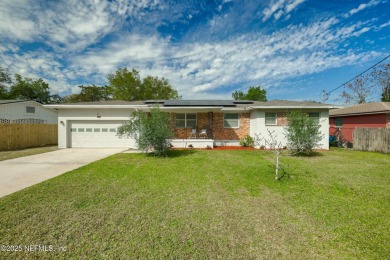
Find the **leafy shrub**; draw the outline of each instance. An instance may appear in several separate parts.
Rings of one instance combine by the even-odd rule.
[[[305,113],[298,111],[292,111],[287,114],[288,127],[287,125],[285,136],[286,135],[287,140],[289,149],[291,149],[294,154],[312,154],[314,148],[319,146],[319,142],[323,139],[320,130],[320,125],[318,124]]]
[[[169,114],[161,111],[158,107],[155,108],[151,108],[149,113],[144,112],[140,111],[136,111],[131,114],[129,122],[122,125],[118,128],[118,136],[126,136],[130,137],[135,138],[138,148],[143,151],[148,152],[153,151],[156,155],[161,156],[166,154],[166,150],[170,147],[170,140],[173,136],[173,133],[170,127],[170,121]]]
[[[244,146],[245,147],[253,147],[254,145],[254,140],[251,136],[247,135],[240,141],[240,145]]]

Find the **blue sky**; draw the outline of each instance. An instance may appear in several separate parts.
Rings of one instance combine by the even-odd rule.
[[[135,68],[140,71],[142,76],[151,75],[167,78],[185,99],[230,99],[234,90],[246,91],[249,86],[260,85],[267,90],[268,99],[320,100],[321,90],[330,91],[390,54],[390,0],[295,0],[247,1],[227,0],[203,1],[126,0],[110,1],[88,0],[41,1],[35,0],[0,0],[0,64],[11,72],[34,78],[42,78],[50,84],[53,93],[62,95],[79,92],[78,85],[107,84],[106,76],[121,67]],[[332,93],[328,102],[335,103],[341,90]],[[371,101],[379,100],[380,95],[379,91],[370,97]]]

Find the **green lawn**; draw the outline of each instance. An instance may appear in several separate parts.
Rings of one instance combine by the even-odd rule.
[[[122,259],[126,258],[229,259],[389,259],[390,223],[390,156],[383,154],[341,150],[337,149],[322,153],[316,157],[282,158],[283,162],[291,176],[278,182],[274,180],[273,158],[271,153],[264,151],[172,151],[169,158],[156,158],[141,154],[118,154],[0,199],[0,245],[52,245],[52,252],[19,252],[0,252],[0,258],[43,258]],[[64,253],[58,247],[66,247]]]
[[[28,148],[19,150],[5,151],[0,151],[0,161],[5,160],[22,157],[32,155],[44,153],[54,151],[58,149],[57,145],[53,146],[48,146],[40,147]]]

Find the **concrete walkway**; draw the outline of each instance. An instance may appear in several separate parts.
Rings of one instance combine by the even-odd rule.
[[[23,157],[2,161],[0,161],[0,197],[4,196],[41,182],[95,161],[126,150],[122,148],[97,148],[93,149],[77,148],[72,149],[64,149],[46,153]]]

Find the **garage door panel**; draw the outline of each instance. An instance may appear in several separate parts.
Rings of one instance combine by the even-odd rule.
[[[69,133],[70,139],[70,147],[117,147],[132,148],[136,148],[136,144],[134,139],[125,137],[121,137],[117,136],[117,128],[126,121],[74,121],[70,123]]]

